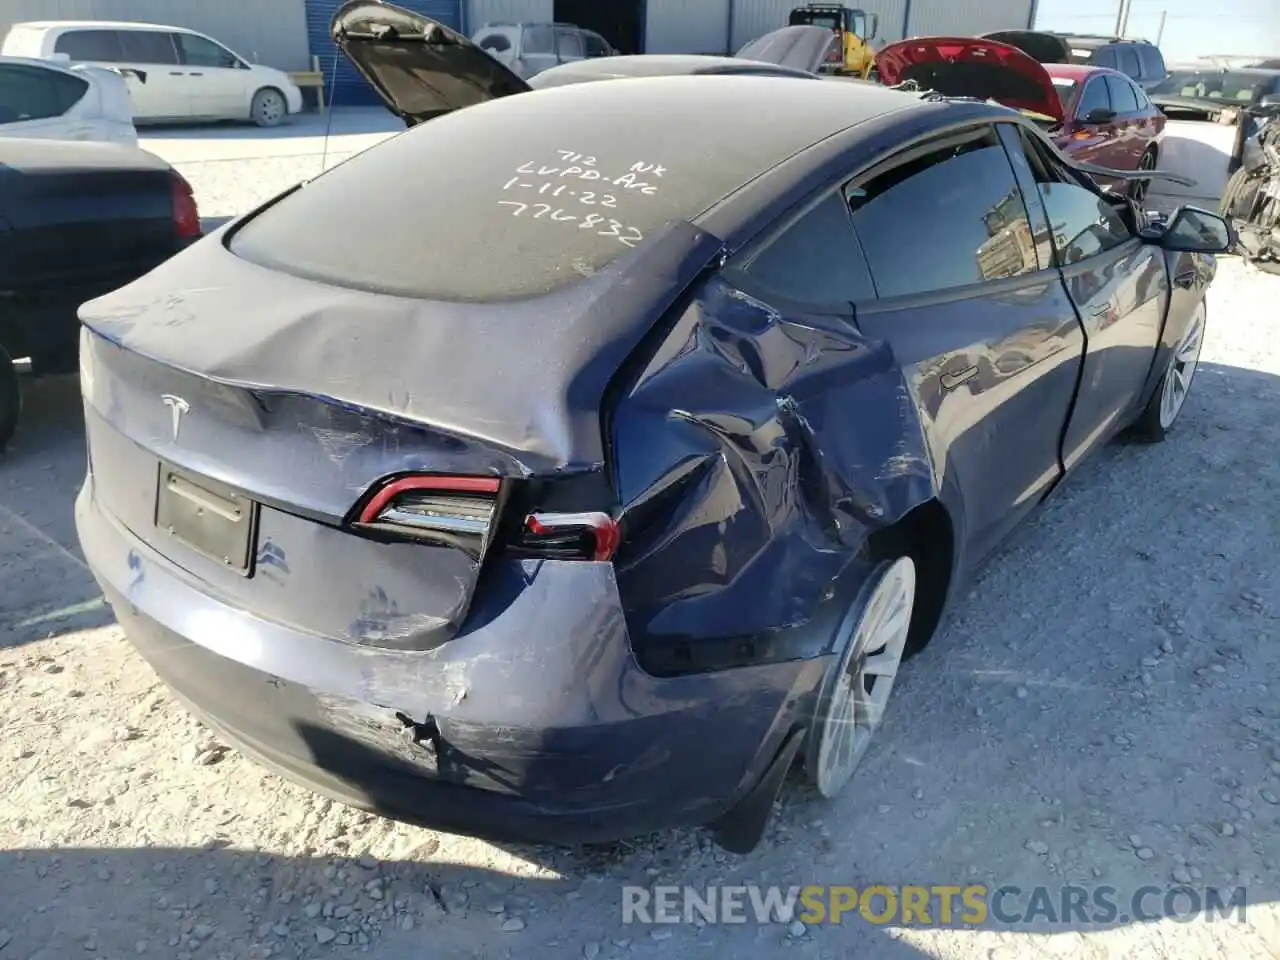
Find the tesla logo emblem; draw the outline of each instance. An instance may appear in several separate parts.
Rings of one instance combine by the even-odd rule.
[[[166,394],[161,397],[162,402],[170,408],[172,428],[172,438],[175,442],[178,438],[183,415],[188,412],[190,408],[188,403],[180,397]]]

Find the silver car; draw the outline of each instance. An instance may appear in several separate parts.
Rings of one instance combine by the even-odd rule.
[[[614,56],[620,53],[598,34],[571,24],[540,22],[524,23],[490,23],[480,28],[471,38],[474,43],[522,78],[528,79],[544,70],[564,63],[593,58]]]

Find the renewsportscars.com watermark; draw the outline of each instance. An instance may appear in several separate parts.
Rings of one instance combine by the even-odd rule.
[[[897,926],[1062,925],[1101,925],[1169,919],[1178,922],[1228,920],[1245,921],[1248,889],[1149,885],[1126,892],[1110,886],[1019,887],[978,884],[874,885],[859,888],[851,885],[813,885],[789,888],[753,885],[696,887],[672,885],[622,887],[622,923],[669,924],[789,923],[798,920],[808,925],[838,924],[848,921]]]

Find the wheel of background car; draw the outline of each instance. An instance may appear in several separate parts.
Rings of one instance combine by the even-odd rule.
[[[857,768],[882,720],[905,649],[915,597],[916,571],[912,558],[905,556],[879,565],[868,578],[839,625],[833,650],[836,654],[821,685],[806,748],[805,767],[809,779],[820,794],[828,799],[838,795]]]
[[[1129,197],[1136,204],[1140,206],[1144,203],[1151,181],[1148,179],[1131,181],[1128,188]],[[1140,158],[1137,170],[1154,170],[1156,166],[1157,156],[1155,148],[1148,148]]]
[[[251,118],[258,127],[274,127],[280,125],[287,115],[287,105],[283,95],[277,90],[273,88],[263,88],[254,95],[251,105]]]
[[[1261,183],[1259,179],[1250,177],[1250,172],[1242,166],[1231,175],[1223,191],[1218,211],[1222,216],[1230,218],[1246,218],[1252,209]]]
[[[11,357],[4,348],[0,346],[0,453],[7,446],[16,428],[21,411],[21,395],[17,373]]]
[[[1147,442],[1158,442],[1164,440],[1183,408],[1197,367],[1205,333],[1207,312],[1205,302],[1201,300],[1172,353],[1160,384],[1133,428],[1133,434],[1137,439]]]

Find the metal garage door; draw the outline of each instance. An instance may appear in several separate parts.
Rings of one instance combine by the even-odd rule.
[[[374,105],[381,102],[363,79],[338,52],[330,37],[330,24],[333,16],[344,0],[306,0],[307,31],[311,54],[318,57],[326,78],[326,86],[331,102],[337,106]],[[394,0],[396,5],[422,13],[455,29],[461,29],[461,0]],[[334,74],[335,61],[337,65],[336,81]]]

